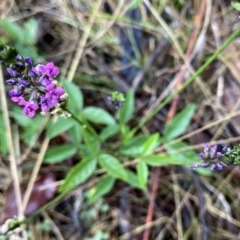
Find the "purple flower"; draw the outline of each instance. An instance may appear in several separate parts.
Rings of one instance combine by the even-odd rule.
[[[217,170],[216,169],[216,164],[211,164],[210,166],[210,170],[213,171]]]
[[[41,97],[40,104],[41,104],[41,108],[43,112],[47,112],[48,111],[54,107],[54,104],[50,98],[45,97]]]
[[[210,164],[204,162],[199,165],[203,168],[207,168],[209,165]]]
[[[217,152],[216,154],[217,158],[219,158],[223,157],[223,154],[221,152]]]
[[[44,73],[49,76],[52,77],[56,77],[59,73],[59,69],[56,67],[55,67],[53,62],[51,62],[47,64],[44,69]]]
[[[216,166],[217,166],[217,170],[221,171],[221,169],[222,171],[224,167],[223,166],[221,163],[217,163]]]
[[[197,168],[194,166],[205,168],[209,167],[211,171],[216,171],[216,170],[220,171],[224,169],[224,168],[228,166],[227,164],[219,160],[224,157],[224,152],[226,152],[226,148],[225,148],[221,151],[217,152],[217,145],[211,146],[210,148],[208,143],[205,143],[204,146],[203,152],[200,152],[199,155],[200,158],[203,159],[203,162],[199,164],[193,165],[192,169],[193,169]]]
[[[22,100],[24,100],[23,96],[18,96],[20,97],[13,97],[10,99],[14,102],[18,102]]]
[[[204,151],[208,151],[209,149],[209,143],[205,143],[204,146]]]
[[[34,78],[38,76],[38,72],[33,66],[33,68],[29,70],[29,76],[33,78]]]
[[[24,98],[20,98],[22,99],[19,99],[18,105],[22,106],[26,106],[28,103]]]
[[[58,104],[67,100],[67,95],[61,87],[57,87],[57,81],[52,78],[59,74],[59,69],[51,62],[44,65],[38,64],[37,66],[33,66],[33,62],[31,58],[28,57],[24,59],[19,55],[16,58],[16,62],[11,65],[11,68],[7,69],[8,73],[14,78],[6,81],[6,83],[14,87],[9,92],[12,101],[23,107],[23,114],[27,115],[31,118],[35,116],[37,110],[41,107],[42,113],[46,113],[52,109],[51,113],[61,113],[64,111],[60,108],[64,105]]]
[[[60,87],[55,88],[54,90],[47,93],[46,92],[46,97],[51,99],[54,104],[57,103],[59,103],[61,99],[60,100],[60,96],[64,94],[66,92]]]
[[[32,66],[33,62],[31,58],[27,57],[26,59],[25,57],[24,63],[25,61],[25,66]]]
[[[12,97],[18,97],[22,95],[23,91],[20,87],[15,85],[13,89],[9,91],[9,96]]]
[[[214,158],[215,156],[215,154],[217,149],[217,145],[215,145],[211,147],[209,153],[211,158]]]
[[[55,84],[52,84],[52,83],[48,85],[47,84],[46,89],[47,91],[51,91],[54,90],[55,86]]]
[[[59,73],[59,69],[53,65],[55,64],[51,62],[49,63],[45,66],[40,64],[36,66],[36,70],[50,77],[56,77]]]
[[[193,169],[193,170],[199,167],[200,166],[196,163],[195,163],[191,165],[191,169]]]
[[[7,72],[13,77],[17,77],[18,74],[17,71],[11,68],[7,68]]]
[[[33,117],[35,116],[36,112],[36,111],[39,107],[37,106],[39,105],[33,102],[28,102],[23,109],[23,114],[27,115],[32,118]]]
[[[18,54],[15,58],[17,61],[23,61],[23,60],[22,56]]]
[[[8,85],[15,85],[16,81],[17,80],[11,79],[9,79],[5,81]]]
[[[57,87],[54,91],[53,89],[53,94],[59,95],[60,96],[64,94],[65,92],[63,88],[59,87]]]
[[[28,80],[20,79],[18,81],[20,85],[22,85],[23,87],[27,87],[31,84],[30,83]]]
[[[52,78],[48,77],[50,76],[44,75],[41,77],[40,77],[39,81],[41,84],[41,85],[45,87],[51,84],[52,84]]]

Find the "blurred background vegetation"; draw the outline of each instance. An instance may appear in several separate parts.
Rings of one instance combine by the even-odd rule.
[[[129,128],[139,127],[137,132],[145,135],[157,133],[162,137],[165,127],[179,112],[196,110],[181,139],[185,141],[174,147],[162,145],[155,151],[175,154],[184,163],[194,161],[204,142],[233,146],[239,144],[240,122],[239,112],[240,76],[240,56],[239,37],[235,38],[201,74],[159,111],[154,112],[164,99],[181,88],[188,77],[195,73],[240,25],[239,13],[228,0],[165,0],[161,1],[151,0],[68,0],[35,1],[31,0],[0,0],[0,42],[13,46],[25,57],[32,57],[36,63],[54,62],[60,69],[62,83],[65,79],[76,84],[67,86],[73,94],[73,99],[86,107],[98,107],[104,109],[116,118],[116,111],[107,97],[115,90],[126,93],[131,89],[135,96],[134,116],[129,123]],[[239,167],[228,167],[222,172],[211,173],[209,170],[194,172],[183,166],[158,166],[149,168],[149,176],[144,191],[121,181],[116,181],[114,187],[105,197],[87,201],[90,190],[99,180],[99,171],[92,177],[53,204],[45,211],[39,214],[27,224],[26,232],[29,239],[145,239],[202,239],[240,239],[240,198],[238,181],[240,177]],[[21,178],[21,188],[23,192],[42,149],[46,148],[44,162],[41,166],[37,185],[47,180],[51,185],[39,196],[30,198],[30,203],[35,203],[40,207],[50,200],[48,193],[54,193],[72,167],[78,163],[82,156],[89,154],[84,147],[76,150],[72,141],[80,142],[83,137],[78,134],[80,130],[69,121],[60,121],[55,125],[48,122],[48,118],[39,115],[33,119],[23,116],[20,108],[9,102],[9,111],[15,152]],[[6,212],[6,202],[15,202],[15,197],[11,194],[12,178],[8,155],[9,151],[3,117],[4,109],[0,107],[0,212]],[[130,156],[134,156],[133,151],[145,141],[133,139],[124,149]],[[96,119],[94,127],[103,138],[115,135],[114,128],[102,133],[103,127]],[[120,145],[117,137],[112,137],[105,147],[112,151]],[[174,124],[174,132],[181,127],[178,117]],[[91,108],[87,109],[86,117],[91,119]],[[147,116],[152,116],[143,124],[139,124]],[[105,116],[105,123],[113,120]],[[46,134],[51,140],[47,143],[45,139]],[[76,85],[81,94],[76,94]],[[6,80],[8,75],[3,71]],[[1,235],[0,239],[8,239]]]

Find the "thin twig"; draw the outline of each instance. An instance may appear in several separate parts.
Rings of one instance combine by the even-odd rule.
[[[9,148],[10,156],[10,165],[13,181],[16,200],[18,207],[18,214],[22,217],[24,216],[23,211],[21,199],[20,183],[16,158],[15,157],[15,150],[14,148],[10,121],[9,116],[8,107],[6,99],[5,89],[1,65],[0,66],[0,91],[2,107],[4,121],[6,130],[7,140]]]
[[[36,162],[28,184],[27,189],[24,195],[23,202],[23,209],[25,210],[27,206],[29,199],[30,198],[33,187],[38,175],[38,173],[40,169],[43,159],[48,147],[50,139],[49,138],[45,138],[41,146],[41,149]]]
[[[154,174],[154,179],[152,188],[151,193],[150,203],[149,203],[147,215],[146,220],[146,224],[150,223],[152,221],[154,209],[156,195],[159,184],[159,180],[161,173],[161,168],[159,167],[157,167]],[[148,240],[150,235],[150,228],[146,228],[146,229],[143,235],[143,240]]]
[[[24,220],[24,211],[22,203],[21,195],[20,182],[17,164],[16,155],[13,142],[11,127],[9,115],[8,108],[5,91],[5,88],[1,64],[0,67],[0,91],[2,107],[4,123],[5,124],[7,140],[8,143],[10,156],[9,155],[10,163],[10,167],[13,180],[13,183],[16,200],[18,212],[18,217],[20,221]],[[24,227],[23,230],[24,236],[26,235],[24,232]]]
[[[181,202],[180,200],[179,191],[179,186],[176,174],[175,173],[172,168],[171,173],[171,174],[173,182],[174,198],[176,207],[177,206],[179,206]],[[181,209],[179,208],[177,208],[176,211],[177,228],[178,237],[179,239],[183,239],[183,230],[182,226]]]
[[[98,13],[102,3],[102,0],[99,0],[95,6],[93,6],[94,11],[93,14],[91,14],[88,27],[86,31],[85,31],[81,40],[78,45],[76,54],[73,60],[69,71],[67,77],[68,81],[70,82],[72,81],[78,66],[80,60],[85,46],[87,42],[87,40],[89,36],[93,25],[97,14]]]

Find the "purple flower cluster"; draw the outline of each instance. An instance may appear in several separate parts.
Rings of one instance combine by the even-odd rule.
[[[195,169],[199,167],[203,168],[207,168],[209,167],[211,171],[220,171],[224,169],[224,168],[228,166],[229,165],[225,163],[220,160],[224,155],[224,153],[222,153],[226,151],[226,148],[224,148],[223,147],[222,152],[217,151],[217,145],[210,147],[208,143],[205,143],[204,147],[203,152],[199,153],[199,157],[204,160],[204,162],[197,164],[199,163],[192,164],[190,168]]]
[[[67,96],[62,88],[57,86],[57,82],[53,78],[59,74],[59,69],[51,62],[44,65],[39,64],[33,67],[33,62],[31,58],[27,58],[23,59],[19,54],[16,58],[16,63],[9,68],[7,68],[7,72],[11,75],[11,79],[6,80],[6,83],[13,86],[13,89],[9,91],[9,95],[13,102],[17,102],[19,106],[23,106],[23,114],[27,115],[31,118],[35,116],[36,112],[41,109],[42,114],[45,114],[50,111],[55,110],[62,102],[66,100]]]

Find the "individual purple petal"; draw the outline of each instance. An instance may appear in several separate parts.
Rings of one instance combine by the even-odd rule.
[[[216,154],[217,158],[219,158],[223,157],[223,154],[221,152],[217,152]]]
[[[220,162],[223,167],[227,167],[228,165],[226,163]]]
[[[18,105],[22,106],[26,106],[28,104],[27,100],[26,102],[24,98],[20,98],[22,99],[19,99]]]
[[[210,164],[204,162],[199,165],[203,168],[207,168],[209,165]]]
[[[210,168],[211,171],[215,171],[217,166],[215,165],[217,164],[212,164],[211,163]]]
[[[22,79],[18,79],[20,80],[18,81],[20,85],[22,85],[24,87],[28,87],[30,84],[30,82],[26,80]]]
[[[193,169],[193,170],[199,167],[200,166],[196,163],[195,163],[191,165],[191,169]]]
[[[15,85],[16,84],[16,80],[12,79],[9,79],[4,82],[7,83],[9,85]]]
[[[217,149],[217,145],[215,145],[211,147],[210,151],[214,152],[215,153]]]
[[[215,159],[215,154],[217,149],[217,145],[215,145],[211,147],[209,151],[209,155],[211,155],[209,157],[213,159],[214,157]]]
[[[27,115],[32,118],[33,117],[35,116],[36,112],[36,111],[39,107],[37,106],[39,105],[33,102],[28,102],[23,109],[23,114]]]
[[[16,86],[14,86],[14,88],[8,92],[10,97],[20,97],[18,96],[22,95],[23,91],[20,87]]]
[[[14,102],[18,102],[24,99],[21,95],[20,97],[13,97],[10,99]]]
[[[37,72],[44,73],[45,67],[44,65],[40,64],[38,64],[35,68],[35,69]]]
[[[11,76],[16,77],[18,75],[16,70],[15,70],[11,68],[7,68],[7,71]]]
[[[26,66],[32,66],[33,62],[31,58],[27,57],[27,59],[26,57],[24,61]]]
[[[203,159],[205,155],[205,154],[201,152],[200,154],[199,152],[199,157]]]
[[[41,100],[40,102],[42,111],[45,112],[49,111],[50,109],[54,107],[54,104],[50,98],[42,97],[41,96]]]
[[[48,62],[50,63],[47,63],[45,67],[45,71],[49,69],[55,68],[54,67],[54,63],[52,62]]]
[[[50,84],[46,86],[46,88],[49,92],[50,91],[54,90],[55,86],[55,84]]]
[[[33,78],[37,77],[38,75],[38,71],[34,68],[33,68],[29,70],[29,76]]]
[[[64,94],[65,92],[62,88],[58,87],[57,88],[50,92],[46,93],[45,97],[50,98],[51,98],[52,101],[55,105],[55,103],[59,103],[61,101],[60,96]]]
[[[23,61],[23,60],[22,56],[18,54],[15,58],[17,61]]]
[[[39,80],[42,86],[46,87],[47,86],[52,83],[52,78],[49,77],[49,76],[43,75],[45,76],[42,76]]]
[[[204,146],[204,151],[208,151],[209,149],[209,143],[205,143]]]
[[[53,90],[53,94],[59,95],[60,96],[64,94],[65,92],[63,88],[59,87],[57,87],[57,88]]]
[[[43,72],[51,77],[54,77],[58,75],[59,73],[59,69],[56,67],[55,67],[53,62],[48,63],[45,67],[45,72]]]
[[[215,164],[217,165],[217,168],[219,171],[223,170],[224,166],[220,163]]]
[[[222,150],[223,151],[225,151],[223,152],[227,151],[228,147],[226,146],[224,146]]]

